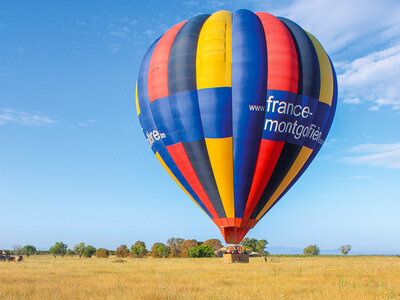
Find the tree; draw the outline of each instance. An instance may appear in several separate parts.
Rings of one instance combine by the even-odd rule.
[[[75,254],[79,256],[80,259],[82,255],[86,246],[84,242],[82,242],[74,246],[73,250]]]
[[[134,246],[139,245],[143,245],[143,247],[147,249],[146,246],[145,242],[141,241],[136,241],[134,245]]]
[[[120,258],[125,258],[129,256],[129,248],[128,250],[127,245],[122,245],[118,247],[115,252],[115,255]]]
[[[192,258],[196,258],[199,257],[199,252],[198,247],[192,247],[192,248],[188,250],[188,257]]]
[[[93,256],[96,252],[96,248],[94,246],[90,245],[89,245],[85,247],[83,252],[82,255],[87,258],[89,258]]]
[[[66,255],[66,251],[68,247],[67,245],[62,242],[57,243],[59,244],[60,254],[61,257],[64,257]]]
[[[199,257],[215,257],[214,248],[211,247],[211,246],[204,244],[203,244],[198,247],[199,255]]]
[[[34,246],[30,245],[25,245],[22,249],[22,253],[28,257],[31,255],[34,255],[37,251],[37,250]]]
[[[348,254],[351,249],[351,245],[342,245],[339,249],[342,253],[342,254],[346,256]]]
[[[66,254],[66,251],[68,246],[62,242],[56,242],[56,244],[52,247],[49,250],[50,253],[54,255],[55,258],[58,254],[59,255],[62,257]]]
[[[256,244],[256,252],[261,256],[266,256],[268,253],[265,249],[268,243],[265,239],[261,239],[263,240],[258,240]]]
[[[198,246],[198,242],[196,240],[192,239],[193,240],[186,240],[182,243],[181,250],[181,257],[188,257],[188,251],[192,248],[197,248]]]
[[[22,246],[19,244],[15,244],[17,245],[13,245],[14,253],[14,255],[21,255],[22,253]]]
[[[309,246],[303,249],[303,255],[308,256],[314,256],[319,255],[320,251],[320,248],[316,245],[309,245]]]
[[[219,239],[208,239],[210,240],[206,240],[203,244],[203,245],[207,245],[211,247],[214,251],[219,249],[223,247],[223,246]]]
[[[257,239],[253,238],[249,239],[251,238],[244,238],[240,244],[241,245],[251,250],[252,251],[256,251],[257,241]]]
[[[203,244],[197,247],[192,247],[194,248],[189,249],[188,253],[188,257],[194,258],[197,257],[201,258],[204,257],[215,257],[214,249],[210,246],[203,243]]]
[[[152,257],[159,258],[167,258],[171,251],[169,247],[162,243],[157,242],[152,246],[151,253]]]
[[[69,256],[74,256],[75,254],[75,252],[71,249],[67,249],[66,251],[66,255]]]
[[[99,258],[108,258],[109,254],[109,250],[103,248],[99,248],[99,250],[98,248],[95,255]]]
[[[167,241],[167,245],[170,247],[171,251],[171,257],[180,257],[181,255],[182,249],[182,245],[185,240],[181,238],[171,238]]]
[[[131,246],[131,254],[135,257],[140,258],[144,257],[147,253],[147,251],[145,243],[141,241],[137,241],[134,245]]]

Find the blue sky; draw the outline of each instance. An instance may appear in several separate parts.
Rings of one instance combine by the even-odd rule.
[[[326,142],[316,159],[299,181],[247,236],[268,239],[270,247],[303,247],[316,243],[323,249],[336,249],[343,244],[352,244],[354,253],[400,254],[400,97],[400,3],[395,0],[376,1],[346,0],[298,1],[214,1],[149,1],[0,1],[0,248],[11,248],[15,244],[33,244],[44,250],[57,241],[63,241],[72,246],[82,240],[97,247],[115,248],[122,243],[131,244],[137,240],[143,240],[148,244],[175,236],[202,240],[221,237],[218,229],[172,180],[155,158],[143,136],[135,111],[134,88],[141,59],[152,42],[174,24],[200,13],[210,13],[223,9],[232,11],[242,8],[288,17],[316,36],[330,55],[338,74],[339,86],[338,108],[332,129]]]

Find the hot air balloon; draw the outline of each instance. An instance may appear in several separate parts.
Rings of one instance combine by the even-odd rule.
[[[152,44],[143,58],[136,86],[136,106],[139,120],[146,139],[158,160],[182,189],[212,220],[218,227],[227,243],[237,244],[282,197],[300,177],[315,157],[327,136],[333,120],[337,99],[337,82],[334,68],[327,54],[315,37],[290,20],[262,12],[254,13],[248,10],[239,10],[234,13],[223,11],[195,16],[172,27]]]

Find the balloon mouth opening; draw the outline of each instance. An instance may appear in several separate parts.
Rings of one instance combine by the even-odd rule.
[[[221,227],[219,228],[226,243],[231,244],[239,244],[251,228],[233,227]]]

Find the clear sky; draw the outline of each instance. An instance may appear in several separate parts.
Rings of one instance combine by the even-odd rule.
[[[122,243],[131,244],[141,239],[150,245],[157,241],[165,242],[170,236],[199,239],[222,238],[216,226],[186,195],[173,181],[157,161],[144,138],[135,111],[134,88],[141,59],[152,42],[174,24],[198,14],[245,8],[255,11],[264,11],[291,19],[316,36],[329,54],[338,73],[339,87],[338,108],[332,129],[324,146],[305,174],[277,205],[249,232],[248,237],[267,238],[270,247],[303,247],[315,243],[323,249],[336,249],[343,244],[353,244],[353,253],[400,254],[400,2],[396,0],[374,1],[359,0],[277,1],[253,0],[225,1],[212,0],[194,1],[1,1],[0,6],[0,248],[11,248],[15,244],[32,244],[41,249],[47,249],[58,240],[72,246],[82,241],[98,247],[115,248]]]

